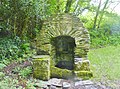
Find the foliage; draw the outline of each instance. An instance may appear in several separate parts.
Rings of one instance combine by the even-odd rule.
[[[24,77],[24,78],[29,76],[32,72],[32,68],[33,67],[29,66],[24,68],[19,67],[15,67],[13,70],[13,73],[17,74],[22,77]]]
[[[90,32],[91,40],[90,38],[91,42],[91,46],[92,48],[95,47],[102,47],[107,45],[108,43],[109,45],[109,39],[108,38],[109,34],[106,34],[108,33],[103,30],[94,30],[96,31],[92,31]]]
[[[103,19],[101,23],[99,28],[93,29],[94,13],[90,12],[89,12],[84,16],[82,16],[80,17],[83,22],[85,27],[89,30],[91,41],[91,45],[92,49],[93,47],[97,48],[95,47],[101,47],[109,45],[119,45],[119,34],[120,36],[119,31],[119,25],[117,24],[120,24],[119,17],[120,19],[120,16],[116,14],[107,12],[104,13]],[[98,19],[99,21],[99,18]]]
[[[28,54],[30,54],[30,47],[29,43],[23,42],[22,39],[21,41],[19,37],[16,37],[12,39],[7,37],[3,39],[1,37],[0,44],[0,54],[1,52],[0,57],[0,61],[5,59],[5,60],[9,59],[9,60],[13,59],[11,60],[16,60],[21,57],[24,57]]]
[[[9,89],[7,88],[12,89],[16,89],[16,88],[15,84],[18,84],[18,80],[10,78],[8,76],[4,77],[5,78],[1,81],[0,82],[0,89]],[[23,89],[22,86],[19,86],[17,89]]]
[[[115,46],[120,45],[120,34],[116,35],[109,36],[109,41],[110,39],[109,43],[110,45],[114,45]]]
[[[24,0],[2,0],[1,2],[1,6],[0,10],[1,12],[0,16],[3,20],[0,26],[4,29],[2,30],[9,30],[12,34],[13,36],[17,36],[15,35],[22,37],[24,40],[27,37],[31,38],[35,37],[36,28],[37,29],[39,30],[41,27],[42,21],[40,20],[46,17],[47,9],[48,3],[47,5],[47,0],[26,0],[28,1]]]
[[[112,30],[111,32],[118,31],[119,25],[118,16],[120,19],[120,17],[113,13],[109,11],[107,5],[110,3],[109,0],[106,0],[103,4],[103,9],[102,7],[102,3],[99,9],[98,15],[96,19],[96,27],[98,28],[94,29],[92,29],[95,24],[94,25],[95,17],[94,19],[96,12],[97,14],[97,7],[98,9],[97,3],[96,5],[93,3],[96,3],[95,1],[87,0],[48,0],[9,0],[2,0],[0,4],[1,5],[0,10],[1,14],[0,12],[0,29],[8,31],[14,36],[18,36],[25,40],[29,38],[32,39],[36,37],[36,33],[38,33],[41,28],[44,21],[46,19],[51,15],[53,14],[64,13],[68,1],[73,1],[67,6],[72,6],[69,8],[71,8],[69,12],[67,13],[72,13],[81,18],[86,28],[88,28],[92,36],[94,32],[95,33],[94,36],[96,33],[99,34],[100,35],[105,33],[103,32],[107,30],[107,31]],[[103,44],[105,42],[100,42],[100,38],[98,43]],[[101,40],[108,38],[106,37],[102,37]],[[100,31],[95,29],[98,29],[102,30],[100,34],[99,33],[99,32]],[[92,30],[96,30],[97,31],[95,32]],[[95,41],[97,41],[98,40],[96,38]],[[105,28],[103,27],[107,27],[107,29]],[[98,38],[100,37],[95,36]],[[91,37],[91,38],[95,38],[93,37]],[[103,35],[106,36],[108,35]]]
[[[19,74],[20,76],[25,77],[29,76],[32,72],[32,67],[27,67],[23,69],[22,69]]]
[[[6,65],[2,63],[0,63],[0,72],[5,66],[6,68]]]
[[[71,13],[73,13],[77,16],[82,15],[80,14],[84,13],[85,10],[89,10],[91,6],[90,5],[91,0],[73,0],[73,3],[71,9]]]
[[[34,83],[32,81],[23,79],[18,79],[12,78],[8,76],[7,76],[3,77],[3,78],[0,82],[0,89],[37,89],[34,87]]]
[[[0,72],[0,80],[6,75],[2,72]]]
[[[120,45],[120,35],[118,34],[110,35],[111,31],[107,30],[109,31],[102,30],[96,31],[97,30],[93,31],[90,32],[91,37],[90,41],[91,39],[91,48],[106,47],[104,46],[115,45],[113,46],[117,45]]]
[[[18,36],[24,39],[29,38],[35,38],[36,34],[41,28],[44,20],[49,16],[53,14],[62,13],[64,13],[66,5],[70,6],[66,3],[70,0],[51,0],[53,1],[45,0],[13,0],[2,0],[0,9],[1,13],[0,16],[2,20],[0,26],[1,29],[2,27],[2,30],[7,30],[11,32],[13,36]],[[76,12],[73,14],[79,14],[79,12],[77,11],[81,10],[80,14],[89,4],[90,2],[90,0],[86,0],[86,1],[83,0],[77,3],[76,0],[70,1],[72,1],[71,5],[70,5],[71,8],[70,13]],[[76,9],[74,7],[75,5]]]

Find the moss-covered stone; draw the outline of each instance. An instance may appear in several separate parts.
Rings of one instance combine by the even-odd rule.
[[[51,45],[56,44],[56,42],[51,43],[51,40],[58,37],[59,39],[59,37],[64,35],[65,36],[71,37],[75,39],[76,48],[75,49],[75,55],[79,55],[81,57],[86,57],[87,54],[89,50],[90,44],[89,46],[90,42],[90,37],[88,32],[84,27],[82,23],[79,18],[73,15],[73,14],[63,13],[65,14],[60,14],[54,15],[49,18],[45,21],[44,21],[41,31],[37,35],[36,45],[37,49],[40,49],[50,53],[51,56],[55,55],[55,53],[52,53],[56,50],[53,47],[51,48],[50,49]],[[63,49],[58,49],[59,51]],[[68,40],[64,42],[70,41]],[[57,42],[59,41],[57,40],[56,40]],[[74,44],[73,45],[74,47]]]
[[[60,78],[69,78],[73,76],[73,72],[71,70],[56,68],[58,67],[51,66],[50,70],[51,69],[50,75],[51,73],[51,78],[55,78],[53,77]]]
[[[80,19],[73,15],[72,14],[64,13],[65,14],[60,14],[53,16],[49,18],[45,21],[44,22],[41,31],[40,29],[40,33],[37,34],[36,43],[36,48],[37,50],[41,50],[46,52],[49,54],[50,54],[51,59],[54,60],[50,66],[51,66],[51,70],[50,68],[51,73],[51,77],[57,77],[61,78],[69,76],[72,76],[72,71],[69,71],[72,70],[77,71],[88,71],[90,70],[88,62],[76,63],[74,63],[74,57],[77,56],[81,58],[83,58],[87,59],[87,54],[89,50],[90,44],[90,37],[88,32],[84,27]],[[49,72],[45,70],[47,70],[49,69],[47,65],[47,61],[42,59],[47,59],[45,58],[41,58],[37,60],[36,61],[36,66],[34,66],[34,71],[39,70],[39,71],[44,70],[45,72]],[[40,54],[45,54],[42,52],[40,52]],[[76,73],[79,75],[81,75],[81,73]],[[41,60],[41,63],[37,62]],[[85,76],[88,74],[86,73],[84,76]],[[71,70],[68,70],[67,70],[65,69],[69,69]],[[39,72],[38,75],[40,75]],[[63,69],[59,69],[62,68],[63,68]],[[42,74],[41,71],[40,73]],[[60,68],[57,68],[58,67]]]
[[[93,77],[93,73],[90,71],[74,71],[76,77],[85,79],[88,78],[88,79],[92,77]]]
[[[32,57],[34,58],[33,61],[33,77],[36,78],[43,80],[48,80],[50,77],[50,57],[46,55],[43,55],[39,56]]]
[[[81,71],[82,70],[86,71],[90,71],[90,64],[89,60],[80,60],[82,61],[75,62],[74,66],[74,70],[77,71]]]
[[[38,79],[45,80],[49,80],[50,78],[50,73],[49,75],[50,71],[34,71],[33,77]]]
[[[55,66],[55,63],[53,59],[51,57],[50,62],[50,66]]]
[[[72,71],[67,69],[63,69],[56,67],[55,66],[54,60],[51,59],[50,62],[50,72],[51,70],[50,74],[51,78],[57,77],[58,78],[69,78],[73,76],[73,72]]]

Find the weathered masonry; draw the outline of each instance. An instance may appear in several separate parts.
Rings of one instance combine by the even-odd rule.
[[[85,29],[82,23],[79,18],[71,14],[60,14],[49,18],[49,19],[44,22],[42,29],[38,35],[37,38],[37,47],[38,51],[41,51],[41,53],[39,54],[43,55],[42,52],[49,54],[51,59],[54,63],[54,66],[57,68],[63,69],[74,70],[74,72],[77,76],[80,75],[84,75],[83,72],[84,70],[86,74],[87,72],[85,71],[87,71],[91,74],[89,66],[89,61],[87,58],[87,54],[89,50],[90,44],[90,37],[87,29]]]

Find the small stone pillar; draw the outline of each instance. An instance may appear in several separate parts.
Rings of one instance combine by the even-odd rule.
[[[49,55],[40,55],[38,56],[34,56],[33,59],[33,77],[38,79],[45,80],[49,80],[50,78],[50,59]]]
[[[92,71],[90,71],[90,61],[89,60],[85,60],[82,58],[73,58],[75,59],[74,68],[74,73],[76,77],[84,79],[88,79],[94,76],[93,75]]]
[[[74,68],[75,71],[81,71],[82,70],[86,71],[90,71],[90,61],[89,60],[85,60],[82,58],[73,58],[75,59]]]

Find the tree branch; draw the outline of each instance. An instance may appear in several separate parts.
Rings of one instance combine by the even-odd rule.
[[[112,13],[116,7],[120,4],[120,2],[119,2],[112,8],[111,13]]]

